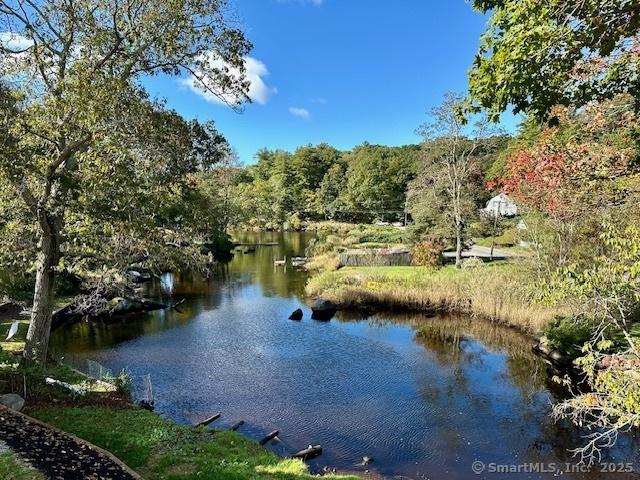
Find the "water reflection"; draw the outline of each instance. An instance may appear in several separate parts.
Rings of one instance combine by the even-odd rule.
[[[241,432],[255,439],[276,428],[281,431],[281,443],[269,447],[285,455],[311,444],[322,444],[325,452],[312,465],[330,465],[353,470],[364,454],[377,460],[371,467],[386,475],[414,478],[472,478],[471,465],[474,460],[504,464],[568,461],[567,449],[580,445],[579,431],[570,425],[553,423],[547,414],[555,393],[543,362],[531,352],[529,339],[513,330],[466,317],[383,314],[370,315],[342,312],[330,323],[312,321],[303,296],[305,274],[291,268],[274,267],[273,259],[303,254],[306,238],[302,235],[273,233],[262,237],[248,235],[243,241],[280,241],[277,247],[258,247],[254,253],[239,254],[214,278],[206,280],[186,275],[166,275],[149,287],[154,297],[184,301],[179,310],[156,312],[110,324],[84,323],[56,332],[53,342],[57,350],[93,359],[115,371],[127,366],[134,375],[152,374],[158,412],[179,422],[192,423],[219,411],[224,414],[216,426],[227,427],[242,419],[247,421]],[[612,459],[638,462],[637,444],[626,438],[612,454]],[[293,322],[286,319],[294,308],[303,308],[303,322]],[[553,478],[553,473],[519,475],[523,478]],[[569,478],[607,478],[596,473],[589,475],[564,475]],[[519,476],[488,474],[486,478],[513,478]]]

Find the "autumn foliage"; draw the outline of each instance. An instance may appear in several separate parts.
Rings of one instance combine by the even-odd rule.
[[[528,206],[561,220],[572,218],[600,206],[615,203],[622,193],[623,185],[620,179],[634,172],[635,149],[633,139],[634,133],[629,126],[634,124],[635,115],[623,105],[609,103],[592,106],[577,114],[566,111],[560,112],[561,124],[556,127],[545,127],[540,133],[536,144],[516,149],[508,158],[503,176],[487,185],[490,189],[498,188],[510,196],[519,204]]]

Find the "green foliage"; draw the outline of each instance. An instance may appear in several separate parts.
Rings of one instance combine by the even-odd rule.
[[[284,151],[261,150],[257,155],[257,163],[246,168],[250,178],[239,181],[234,191],[234,199],[241,214],[237,223],[265,228],[280,228],[295,213],[301,221],[330,220],[371,222],[376,219],[391,221],[398,221],[404,217],[406,184],[414,177],[419,146],[393,147],[379,146],[366,143],[348,152],[340,152],[325,144],[301,147],[292,154]]]
[[[591,340],[594,326],[592,322],[583,320],[577,320],[569,318],[560,318],[545,328],[544,334],[548,341],[550,346],[568,355],[572,358],[576,358],[582,350],[583,345],[590,340]]]
[[[601,237],[604,253],[595,259],[591,267],[582,269],[570,268],[563,269],[551,285],[550,294],[570,297],[579,304],[574,322],[558,326],[550,332],[558,343],[572,343],[570,347],[576,348],[575,342],[585,340],[577,363],[585,373],[592,390],[554,406],[555,415],[560,418],[570,418],[575,422],[596,429],[595,433],[579,451],[585,461],[592,462],[598,457],[600,448],[614,445],[619,431],[640,427],[640,383],[637,370],[640,364],[639,338],[633,324],[638,321],[640,298],[640,230],[635,224],[623,228],[605,223]],[[588,325],[588,339],[584,339],[586,327]],[[618,353],[617,357],[612,357],[610,353]]]
[[[150,99],[142,79],[160,73],[169,75],[194,74],[196,85],[237,108],[247,99],[248,83],[244,77],[244,58],[251,47],[241,31],[226,21],[225,1],[189,0],[143,2],[132,7],[124,2],[110,2],[46,0],[26,3],[3,2],[0,31],[13,33],[26,45],[18,52],[6,43],[1,44],[0,84],[0,192],[11,191],[10,209],[0,221],[0,229],[12,235],[0,260],[17,251],[21,269],[36,271],[33,317],[25,348],[26,361],[45,363],[56,274],[63,268],[102,272],[107,271],[111,280],[123,266],[144,259],[150,269],[193,267],[203,262],[196,247],[189,243],[190,237],[199,233],[197,224],[190,223],[190,209],[185,206],[192,190],[188,176],[209,168],[227,149],[212,124],[189,123],[158,102]],[[226,68],[218,68],[211,54],[225,63]]]
[[[461,117],[460,113],[466,100],[460,95],[449,93],[440,105],[431,111],[429,121],[420,127],[418,131],[424,136],[423,153],[418,174],[410,185],[408,196],[410,211],[414,221],[414,235],[420,238],[426,234],[456,244],[456,264],[460,265],[462,245],[471,236],[470,227],[477,217],[479,208],[486,199],[487,192],[484,186],[483,168],[492,163],[488,158],[495,154],[495,149],[503,143],[503,137],[491,138],[486,121],[480,118],[471,127],[466,119]]]
[[[546,119],[555,105],[563,105],[579,108],[592,101],[612,98],[617,94],[638,92],[637,70],[638,66],[637,35],[640,25],[640,7],[637,2],[598,0],[553,0],[545,2],[512,0],[474,0],[474,7],[491,16],[486,32],[481,36],[481,45],[469,75],[471,95],[477,107],[487,108],[494,120],[511,104],[516,112],[528,112],[540,119]]]

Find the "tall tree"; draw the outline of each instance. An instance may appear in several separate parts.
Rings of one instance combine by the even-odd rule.
[[[463,245],[468,232],[470,222],[477,213],[475,198],[481,179],[478,157],[481,147],[487,140],[486,123],[481,121],[472,127],[468,126],[462,114],[466,99],[459,95],[449,93],[442,104],[431,111],[430,120],[417,130],[425,139],[424,147],[425,151],[423,165],[411,187],[410,195],[412,215],[417,222],[425,224],[432,232],[454,241],[456,246],[456,265],[461,266]]]
[[[0,167],[28,208],[36,225],[39,237],[37,271],[32,313],[24,354],[28,362],[45,364],[50,329],[56,273],[62,256],[65,237],[65,221],[74,195],[88,185],[83,175],[89,169],[99,170],[100,165],[109,166],[110,159],[121,157],[122,147],[134,144],[131,140],[145,133],[145,125],[149,118],[145,91],[140,79],[145,75],[187,73],[194,76],[199,87],[237,107],[246,98],[247,82],[244,78],[244,56],[251,47],[241,31],[228,23],[225,17],[226,0],[160,0],[152,2],[137,0],[94,1],[90,0],[2,0],[0,4],[0,29],[2,36],[0,73],[11,84],[21,101],[12,120],[12,133],[18,140],[15,156],[2,155]],[[96,175],[91,180],[99,183],[103,179]]]

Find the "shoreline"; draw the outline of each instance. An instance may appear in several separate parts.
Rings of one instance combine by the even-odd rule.
[[[334,271],[326,271],[309,275],[305,291],[312,298],[321,298],[331,301],[340,309],[351,309],[364,311],[381,310],[398,310],[408,312],[422,312],[428,314],[445,313],[469,315],[516,329],[533,337],[539,334],[557,317],[567,313],[562,307],[553,308],[519,299],[528,294],[524,285],[519,288],[505,288],[504,285],[512,285],[518,282],[519,272],[510,264],[502,263],[465,270],[447,266],[437,270],[420,267],[344,267]]]

